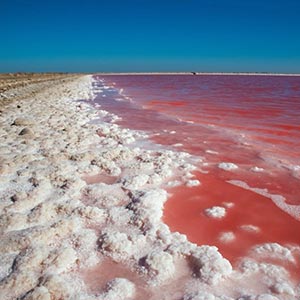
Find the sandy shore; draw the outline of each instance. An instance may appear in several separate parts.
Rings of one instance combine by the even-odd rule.
[[[257,247],[235,267],[219,253],[216,247],[195,245],[189,242],[184,235],[170,232],[168,227],[162,222],[163,206],[168,197],[164,187],[177,184],[196,185],[192,172],[200,162],[196,162],[188,153],[170,151],[166,149],[148,150],[144,143],[148,134],[119,127],[115,123],[118,117],[84,102],[104,91],[93,84],[92,76],[74,76],[55,78],[35,83],[36,87],[28,85],[14,87],[14,93],[18,95],[12,102],[8,95],[0,116],[0,209],[1,213],[0,270],[0,289],[1,299],[50,300],[66,299],[99,300],[151,299],[186,300],[254,300],[299,299],[300,293],[299,279],[292,278],[289,271],[299,264],[300,248],[286,245],[267,244]],[[2,88],[2,94],[9,95],[13,89]]]

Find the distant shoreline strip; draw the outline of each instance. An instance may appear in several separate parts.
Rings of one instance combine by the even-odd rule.
[[[218,75],[223,76],[221,75],[240,76],[287,76],[300,77],[300,73],[250,73],[240,72],[242,73],[228,72],[229,73],[223,72],[225,73],[219,72],[123,72],[125,73],[118,72],[120,73],[114,72],[99,72],[93,74],[102,75],[153,75],[203,75]]]

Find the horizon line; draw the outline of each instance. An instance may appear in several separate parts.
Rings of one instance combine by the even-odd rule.
[[[110,75],[243,75],[247,75],[274,76],[300,76],[300,73],[289,73],[261,72],[195,72],[189,71],[191,72],[101,72],[91,73],[85,72],[83,73],[89,74]]]
[[[14,75],[21,74],[77,74],[110,75],[244,75],[273,76],[300,76],[300,73],[293,73],[271,72],[196,72],[192,71],[176,72],[140,72],[70,72],[66,71],[42,72],[25,72],[19,71],[17,72],[0,72],[0,74]]]

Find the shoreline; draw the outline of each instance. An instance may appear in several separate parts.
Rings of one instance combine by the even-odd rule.
[[[112,75],[184,75],[207,76],[211,75],[216,76],[247,76],[280,76],[295,77],[299,77],[300,73],[267,73],[261,72],[263,73],[247,72],[127,72],[119,72],[121,73],[115,72],[117,73],[111,72],[105,72],[101,73],[93,73],[96,75],[101,75],[105,76]]]
[[[105,76],[110,75],[200,75],[198,76],[207,75],[216,75],[220,76],[224,75],[233,76],[280,76],[295,77],[299,77],[300,73],[291,73],[269,72],[199,72],[195,71],[175,72],[167,72],[161,72],[84,72],[80,73],[72,72],[45,72],[47,73],[41,72],[35,72],[13,73],[0,73],[0,81],[2,77],[6,77],[19,78],[23,76],[53,76],[58,76],[67,77],[74,76],[97,75],[101,75]]]
[[[70,81],[61,83],[33,96],[29,99],[9,103],[1,117],[1,163],[0,174],[3,185],[0,191],[3,200],[0,208],[2,213],[0,252],[2,262],[0,290],[5,300],[21,297],[25,300],[44,299],[87,299],[91,300],[160,299],[193,299],[227,299],[295,299],[299,294],[296,284],[290,279],[287,271],[280,265],[266,264],[262,258],[275,256],[282,261],[287,256],[292,264],[300,250],[279,245],[261,245],[252,256],[244,258],[235,269],[213,246],[200,246],[190,243],[183,234],[171,232],[162,221],[163,206],[169,197],[162,187],[173,177],[182,177],[181,184],[188,184],[193,178],[192,172],[196,167],[191,163],[189,154],[162,149],[148,150],[134,146],[134,142],[147,140],[147,133],[122,128],[114,123],[119,117],[85,103],[92,101],[98,93],[103,93],[103,88],[88,75]],[[107,277],[106,286],[96,287],[90,282],[95,273],[101,274],[107,259],[111,263],[115,262],[123,268],[125,274],[136,274],[127,277],[112,269],[113,278]],[[249,293],[262,279],[264,283],[257,292]],[[88,183],[88,177],[93,177],[93,183]]]

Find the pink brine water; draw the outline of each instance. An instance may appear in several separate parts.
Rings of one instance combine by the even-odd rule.
[[[175,151],[185,151],[202,159],[201,170],[193,173],[202,185],[194,187],[180,186],[169,190],[171,196],[165,207],[164,220],[172,230],[186,234],[191,241],[200,244],[217,245],[222,253],[233,262],[239,257],[246,254],[253,245],[269,242],[300,244],[300,77],[267,76],[157,75],[116,76],[96,76],[95,86],[107,87],[96,99],[102,108],[116,114],[123,119],[117,123],[125,127],[147,131],[155,142],[170,147]],[[226,216],[219,219],[208,217],[204,211],[214,205],[226,208]],[[229,165],[221,163],[232,163],[238,168],[221,168]]]

